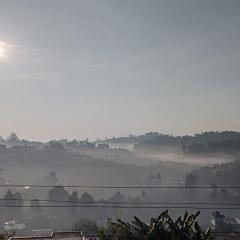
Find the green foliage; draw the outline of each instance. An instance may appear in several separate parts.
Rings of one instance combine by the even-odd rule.
[[[196,175],[192,174],[188,174],[186,177],[185,182],[185,187],[192,187],[190,188],[196,187],[197,183],[198,176],[195,174]]]
[[[9,206],[9,205],[13,207],[11,208],[5,208],[5,210],[8,214],[9,217],[12,218],[16,217],[16,215],[21,215],[22,213],[22,207],[14,208],[14,206],[22,206],[23,204],[22,197],[20,193],[18,192],[15,193],[8,189],[4,196],[3,201],[4,205]],[[9,201],[10,200],[12,201]]]
[[[81,196],[79,200],[81,202],[94,202],[94,198],[93,197],[90,193],[84,192]]]
[[[7,240],[11,237],[15,236],[15,232],[1,232],[0,235],[0,240]]]
[[[92,221],[88,219],[81,219],[75,223],[72,229],[72,230],[77,231],[82,231],[83,233],[90,234],[98,232],[98,227],[96,223],[97,222]]]
[[[36,215],[40,215],[42,212],[42,208],[40,203],[38,199],[34,199],[32,200],[31,201],[30,206],[34,206],[31,208],[30,209],[30,213]]]
[[[63,200],[67,200],[69,196],[69,194],[65,189],[63,186],[58,186],[51,188],[48,192],[48,199],[53,200],[59,200],[59,199]]]
[[[149,224],[143,222],[135,216],[132,223],[125,222],[119,219],[114,224],[110,219],[107,229],[100,229],[99,234],[101,240],[208,240],[212,239],[211,234],[209,228],[206,232],[202,230],[198,223],[197,224],[196,219],[200,212],[195,213],[197,214],[190,215],[186,212],[183,218],[181,216],[175,221],[169,216],[168,211],[164,211],[156,218],[152,218]]]

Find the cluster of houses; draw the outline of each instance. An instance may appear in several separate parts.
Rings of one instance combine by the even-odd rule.
[[[68,232],[52,232],[50,235],[46,236],[36,236],[18,237],[10,237],[10,239],[8,240],[99,240],[98,234],[84,234],[80,231],[70,231]]]
[[[81,231],[66,231],[56,232],[52,230],[54,229],[40,229],[36,230],[32,230],[32,236],[18,236],[10,237],[9,240],[99,240],[98,234],[86,234]],[[13,220],[4,223],[4,230],[7,232],[19,232],[19,230],[22,234],[26,228],[25,224],[23,223],[19,223],[15,220]]]
[[[212,213],[212,218],[211,222],[213,231],[218,232],[233,232],[240,233],[240,218],[233,218],[227,217],[219,212],[220,211],[216,211]]]
[[[213,233],[216,240],[229,239],[240,240],[240,218],[230,218],[225,216],[218,211],[212,212],[212,218],[211,222],[212,228]],[[46,229],[42,230],[36,230],[35,234],[39,234],[35,236],[29,236],[25,237],[21,236],[17,237],[17,236],[12,237],[8,240],[99,240],[98,234],[85,234],[81,231],[54,232],[53,229]],[[4,227],[5,231],[22,231],[26,228],[25,224],[16,222],[15,220],[11,221],[5,222]]]

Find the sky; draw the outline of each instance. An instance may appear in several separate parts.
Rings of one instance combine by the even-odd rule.
[[[180,135],[212,130],[240,130],[240,0],[180,0],[50,0],[0,0],[0,136],[5,137],[14,131],[22,138],[43,140],[65,138],[92,139],[133,134],[140,134],[151,131]]]

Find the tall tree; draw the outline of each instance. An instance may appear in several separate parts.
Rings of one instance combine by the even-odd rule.
[[[65,189],[63,186],[58,186],[51,188],[48,192],[48,198],[51,200],[67,200],[69,196],[69,194]]]
[[[31,206],[30,211],[30,213],[34,215],[41,215],[42,213],[42,207],[38,199],[33,199],[32,201],[31,199],[30,208]]]
[[[4,196],[4,205],[8,216],[14,219],[22,213],[22,208],[23,202],[21,194],[19,192],[13,193],[9,188]],[[8,207],[9,206],[11,207]]]
[[[71,216],[75,216],[77,213],[77,207],[78,197],[78,193],[77,191],[73,191],[71,195],[68,198],[69,204],[68,202],[69,206],[71,206],[73,207],[69,207],[68,210],[68,211]]]

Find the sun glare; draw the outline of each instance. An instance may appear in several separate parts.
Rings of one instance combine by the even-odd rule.
[[[3,58],[5,55],[5,46],[3,45],[6,45],[2,42],[0,42],[0,58]]]

